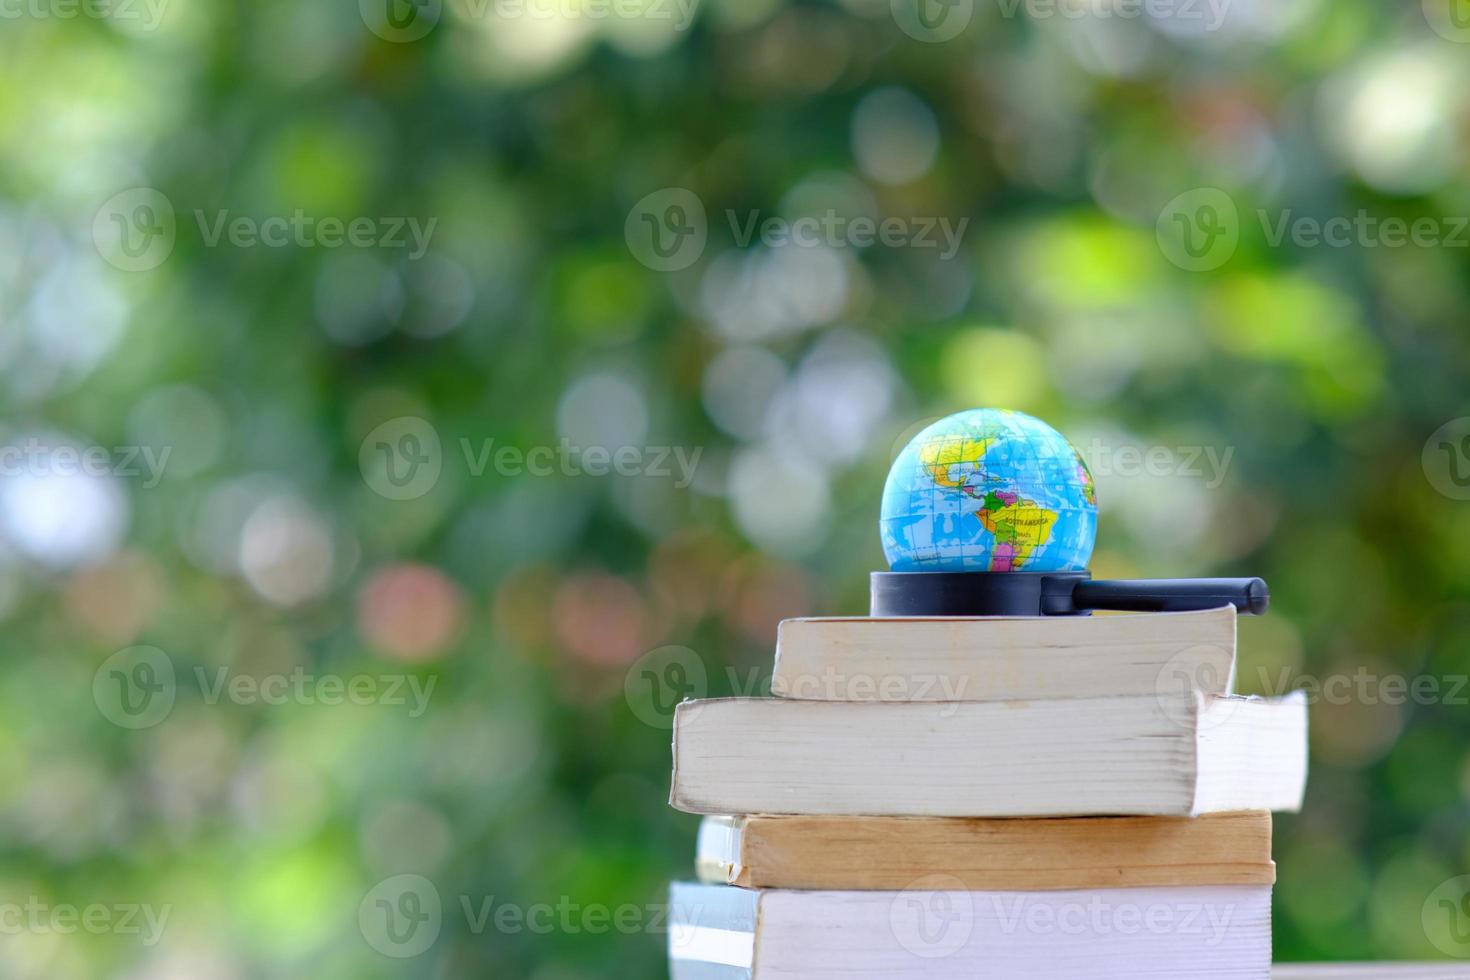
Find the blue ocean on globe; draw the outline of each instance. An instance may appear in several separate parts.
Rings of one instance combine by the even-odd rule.
[[[885,555],[893,571],[1080,571],[1086,569],[1094,547],[1097,524],[1094,480],[1081,454],[1056,429],[1025,413],[995,409],[974,409],[951,415],[925,428],[907,444],[892,465],[882,495],[880,529]]]

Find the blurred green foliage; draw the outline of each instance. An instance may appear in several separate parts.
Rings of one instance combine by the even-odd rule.
[[[690,869],[696,819],[667,809],[668,712],[637,691],[639,657],[668,644],[690,648],[715,694],[759,692],[781,617],[863,610],[867,572],[881,565],[874,518],[888,460],[917,422],[963,407],[1000,404],[1039,414],[1071,437],[1095,466],[1103,514],[1097,573],[1265,575],[1276,599],[1269,618],[1241,622],[1241,690],[1260,693],[1369,672],[1367,684],[1313,706],[1313,774],[1306,812],[1278,821],[1277,957],[1282,960],[1437,957],[1420,908],[1470,861],[1470,718],[1457,680],[1470,672],[1470,504],[1458,498],[1455,419],[1467,414],[1467,49],[1454,4],[1308,0],[1061,7],[976,0],[918,12],[910,3],[707,0],[698,4],[327,3],[25,0],[0,19],[0,369],[6,446],[43,446],[1,476],[0,893],[8,903],[170,909],[159,942],[119,929],[0,928],[0,977],[658,977],[664,942],[649,906]],[[421,874],[442,899],[442,932],[427,952],[399,959],[359,915],[380,882]],[[683,268],[658,272],[636,239],[670,187],[696,196],[708,241]],[[899,220],[904,242],[741,243],[747,221],[827,215]],[[176,702],[156,725],[120,727],[110,684],[136,680],[140,643],[168,658]],[[634,475],[531,474],[536,447],[636,448]],[[431,487],[394,500],[380,446],[438,464]],[[1239,241],[1195,270],[1175,231],[1204,234],[1225,219]],[[549,929],[484,923],[485,907],[571,909]],[[228,230],[300,215],[316,229],[277,247]],[[1437,243],[1392,243],[1358,218],[1427,220]],[[278,704],[214,682],[292,677],[312,678]],[[104,473],[61,473],[59,446],[103,448]],[[321,219],[366,220],[371,244],[330,246]],[[429,232],[425,254],[382,241],[396,218]],[[332,704],[322,678],[378,684],[362,703]],[[964,223],[955,254],[918,242],[916,228]],[[1345,245],[1314,243],[1309,229],[1340,217],[1355,221]],[[1386,696],[1389,677],[1433,679],[1433,697]],[[433,687],[422,713],[385,691],[409,680]],[[628,928],[598,928],[585,910],[633,907]],[[439,443],[403,442],[402,419],[423,419]],[[1200,211],[1198,188],[1218,188],[1235,214]]]

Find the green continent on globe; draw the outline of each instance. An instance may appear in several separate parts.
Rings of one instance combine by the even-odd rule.
[[[1017,494],[999,490],[984,493],[982,506],[976,513],[983,526],[994,535],[996,542],[989,565],[989,571],[1020,571],[1029,558],[1050,539],[1052,530],[1059,514]],[[974,495],[968,486],[965,491]]]

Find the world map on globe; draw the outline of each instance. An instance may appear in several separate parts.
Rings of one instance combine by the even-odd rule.
[[[1081,571],[1088,566],[1097,533],[1095,481],[1080,453],[1054,428],[1025,413],[996,409],[974,409],[951,415],[925,428],[906,445],[892,465],[882,495],[880,530],[885,555],[893,571],[983,571],[1004,572]]]

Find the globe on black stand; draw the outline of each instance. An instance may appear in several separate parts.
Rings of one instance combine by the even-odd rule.
[[[1244,614],[1264,614],[1270,601],[1266,583],[1260,578],[1208,579],[1093,580],[1087,568],[1096,539],[1097,513],[1094,480],[1082,456],[1057,430],[1022,412],[978,408],[952,415],[925,428],[898,454],[885,483],[879,532],[892,571],[871,573],[871,616],[1085,615],[1092,610],[1185,611],[1233,605]]]

